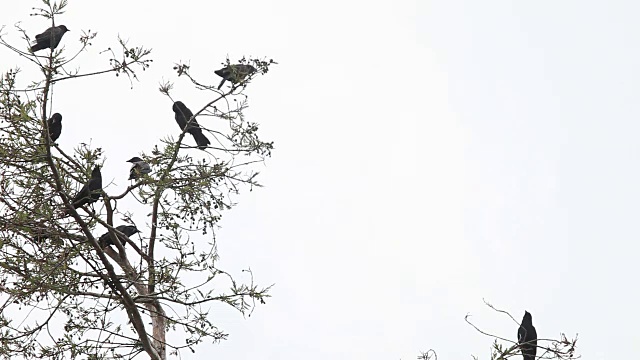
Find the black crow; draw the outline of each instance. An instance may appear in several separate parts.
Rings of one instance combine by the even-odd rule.
[[[62,128],[62,123],[61,125],[62,118],[61,114],[57,113],[54,113],[50,119],[49,117],[48,124],[49,132],[51,140],[52,141],[54,142],[60,137]]]
[[[173,105],[172,108],[175,113],[175,118],[178,124],[183,131],[187,125],[187,122],[193,117],[193,113],[180,101],[176,101]],[[204,150],[210,143],[209,139],[205,137],[200,127],[195,118],[193,118],[189,123],[186,132],[190,133],[194,138],[197,144],[199,149]]]
[[[96,201],[100,198],[101,194],[102,186],[102,179],[100,169],[98,166],[95,166],[91,174],[91,178],[89,180],[76,195],[71,202],[73,207],[76,209],[84,205],[92,203]],[[69,210],[65,209],[65,214],[69,214]]]
[[[134,157],[127,161],[133,164],[130,170],[129,180],[135,180],[140,178],[142,174],[148,174],[151,172],[151,168],[149,164],[140,158],[138,157]]]
[[[256,68],[251,65],[245,64],[239,64],[235,65],[229,65],[221,69],[215,71],[213,72],[224,79],[221,82],[218,87],[219,90],[227,80],[234,84],[238,83],[245,79],[245,77],[251,74],[256,71]]]
[[[124,234],[127,238],[139,232],[140,232],[135,226],[131,225],[121,225],[114,228],[116,229]],[[98,240],[99,243],[103,248],[107,246],[114,245],[113,241],[108,231],[106,233],[100,236]],[[124,248],[126,244],[126,239],[122,239],[122,235],[116,233],[118,239]]]
[[[521,324],[518,330],[518,340],[524,360],[534,360],[536,356],[537,344],[537,335],[536,330],[532,323],[532,317],[530,313],[526,311]]]
[[[55,49],[60,42],[62,37],[68,30],[65,25],[61,25],[56,27],[52,27],[46,30],[42,33],[35,36],[35,42],[33,46],[31,46],[31,52],[35,52],[46,48]]]

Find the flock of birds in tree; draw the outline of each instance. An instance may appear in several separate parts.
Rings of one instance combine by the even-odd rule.
[[[175,114],[175,119],[181,130],[192,135],[199,149],[204,150],[212,143],[203,133],[202,129],[196,120],[191,110],[182,101],[175,101],[172,107]],[[70,201],[72,207],[76,209],[95,202],[99,200],[102,190],[102,178],[99,166],[95,166],[89,179],[75,196]],[[70,30],[64,25],[60,25],[49,28],[42,33],[35,36],[35,40],[30,49],[32,53],[45,49],[54,50],[59,44],[64,34]],[[214,72],[223,79],[217,89],[221,89],[226,81],[236,84],[240,83],[248,76],[255,72],[257,68],[247,64],[228,65]],[[133,164],[130,170],[129,180],[139,180],[143,175],[151,173],[151,167],[146,161],[136,156],[127,161]],[[46,121],[50,139],[54,143],[62,134],[62,114],[55,113]],[[116,227],[118,239],[123,247],[127,242],[122,236],[130,237],[140,231],[133,225],[121,225]],[[99,237],[99,243],[104,247],[113,244],[108,232]],[[62,213],[66,216],[71,214],[70,209],[64,209]],[[41,236],[41,240],[47,236]]]
[[[210,141],[203,133],[191,110],[182,101],[175,101],[172,107],[175,114],[175,119],[182,130],[192,135],[199,149],[204,150],[210,145]],[[537,335],[536,330],[532,323],[532,315],[526,311],[517,334],[518,341],[524,360],[534,360],[536,356],[537,342]],[[100,169],[97,165],[92,171],[90,179],[74,197],[70,203],[75,209],[99,200],[102,188],[102,179]],[[53,50],[58,46],[63,35],[69,31],[63,24],[55,27],[51,27],[41,34],[36,35],[35,43],[31,48],[32,52],[49,48]],[[253,66],[244,64],[229,65],[214,72],[223,79],[217,88],[220,89],[227,80],[236,85],[257,70]],[[129,180],[138,180],[143,174],[151,173],[151,166],[139,157],[134,157],[127,161],[132,163]],[[62,116],[58,113],[54,113],[48,121],[48,127],[51,140],[55,142],[61,136],[62,124]],[[123,247],[126,243],[126,239],[122,238],[122,234],[128,237],[140,232],[134,225],[121,225],[116,227],[118,238]],[[99,243],[103,246],[114,245],[108,232],[99,237]],[[65,208],[65,214],[69,215],[69,210]]]

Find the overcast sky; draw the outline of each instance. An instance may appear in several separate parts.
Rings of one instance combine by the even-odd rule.
[[[419,350],[436,349],[440,359],[489,358],[491,341],[463,322],[466,313],[483,329],[515,340],[517,325],[483,305],[483,298],[520,319],[525,309],[531,312],[540,338],[579,333],[578,349],[585,359],[623,359],[640,352],[637,269],[640,206],[639,135],[639,3],[635,1],[490,1],[464,0],[326,1],[258,0],[215,2],[184,0],[178,2],[113,0],[105,2],[71,0],[67,13],[57,20],[72,30],[62,41],[69,51],[78,49],[80,30],[98,31],[92,51],[77,62],[83,71],[101,70],[108,59],[96,53],[115,43],[117,34],[153,49],[153,63],[131,90],[126,80],[110,75],[61,83],[55,87],[54,108],[64,116],[60,145],[65,149],[87,140],[107,151],[103,176],[115,181],[112,190],[127,187],[128,158],[152,147],[160,137],[178,132],[169,101],[156,90],[161,79],[174,80],[173,63],[188,60],[196,74],[217,83],[213,72],[228,55],[234,60],[244,55],[272,58],[280,63],[266,76],[256,78],[247,91],[251,99],[247,118],[260,123],[263,138],[275,141],[274,156],[259,168],[264,187],[240,197],[238,206],[224,215],[218,241],[223,266],[233,274],[251,266],[256,282],[275,285],[271,299],[248,318],[221,306],[211,316],[231,337],[221,344],[198,346],[196,355],[183,351],[181,359],[415,359]],[[2,5],[0,24],[11,25],[19,20],[32,36],[49,27],[44,19],[27,16],[38,1],[12,1]],[[179,81],[173,94],[194,110],[210,98]],[[31,65],[1,49],[0,68],[20,65],[26,74],[37,74]]]

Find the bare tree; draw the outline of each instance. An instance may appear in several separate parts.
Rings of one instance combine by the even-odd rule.
[[[72,151],[63,149],[50,139],[47,121],[55,107],[50,94],[58,82],[106,74],[125,75],[131,85],[138,80],[137,73],[151,66],[150,50],[131,46],[119,38],[119,51],[111,49],[102,52],[110,56],[108,69],[85,73],[72,69],[91,44],[97,33],[84,32],[80,40],[82,49],[69,57],[63,45],[73,40],[68,35],[45,56],[38,56],[18,45],[10,44],[0,33],[0,43],[42,73],[43,78],[21,87],[20,69],[9,69],[0,80],[0,354],[3,358],[97,359],[129,359],[144,354],[155,360],[160,360],[185,348],[195,352],[195,346],[203,341],[220,341],[228,336],[211,321],[208,303],[219,302],[227,304],[246,315],[267,298],[269,287],[255,285],[249,269],[248,283],[237,282],[234,277],[217,266],[218,257],[214,232],[222,212],[233,207],[233,196],[243,190],[259,186],[253,164],[261,162],[272,153],[273,143],[258,138],[258,124],[246,120],[242,112],[247,106],[246,88],[256,76],[266,74],[274,61],[241,58],[239,64],[251,64],[257,71],[222,91],[191,76],[188,65],[176,64],[178,79],[186,79],[198,89],[211,92],[211,101],[197,106],[188,121],[191,126],[199,115],[201,128],[213,141],[204,151],[185,145],[188,126],[175,138],[167,137],[141,156],[154,169],[118,194],[110,194],[106,185],[99,191],[100,199],[92,204],[74,208],[72,200],[95,166],[101,166],[108,148],[81,144]],[[126,198],[134,198],[149,209],[148,229],[135,224],[133,216],[119,202]],[[55,26],[68,1],[41,0],[45,5],[35,12]],[[119,224],[136,225],[143,235],[137,242],[116,229]],[[159,90],[173,101],[172,83],[164,82]],[[192,242],[190,235],[203,234],[211,241]],[[28,50],[29,33],[16,24]],[[182,336],[167,338],[167,331],[181,332]],[[110,239],[109,245],[98,238],[105,232]]]

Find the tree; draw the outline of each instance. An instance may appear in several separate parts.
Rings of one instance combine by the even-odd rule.
[[[274,61],[243,57],[238,64],[251,64],[257,71],[222,91],[191,76],[188,64],[177,64],[174,69],[179,79],[212,94],[209,102],[193,108],[195,114],[187,120],[191,126],[199,115],[202,130],[216,140],[203,151],[189,145],[188,126],[182,129],[174,124],[176,137],[169,136],[141,155],[153,170],[118,194],[110,193],[108,183],[97,191],[99,201],[77,208],[72,207],[72,199],[89,178],[92,169],[104,163],[105,155],[115,143],[94,147],[81,143],[72,151],[59,147],[49,136],[48,121],[56,105],[51,99],[52,89],[60,82],[107,74],[124,75],[132,86],[140,71],[151,66],[150,50],[131,46],[118,38],[120,53],[108,48],[110,68],[90,73],[70,70],[90,47],[97,34],[89,31],[80,36],[81,50],[68,57],[64,44],[74,40],[67,34],[55,49],[43,51],[37,55],[9,42],[0,34],[0,43],[43,74],[43,78],[22,87],[19,68],[7,70],[0,81],[0,353],[5,358],[97,359],[133,358],[142,353],[155,360],[166,359],[168,354],[187,348],[193,351],[199,342],[224,340],[227,335],[212,322],[207,304],[218,301],[227,304],[245,314],[269,297],[268,288],[254,284],[252,273],[248,283],[237,282],[232,275],[217,267],[215,230],[223,212],[234,206],[230,196],[260,185],[253,165],[272,155],[273,143],[260,140],[257,124],[246,120],[243,114],[248,98],[245,91],[255,77],[266,74]],[[44,6],[35,13],[55,27],[68,4],[66,0],[42,0]],[[142,214],[132,214],[122,207],[122,200],[133,198],[148,208],[148,227],[142,226]],[[143,233],[139,242],[115,229],[122,225],[133,225]],[[159,90],[172,101],[181,99],[195,107],[183,94],[174,99],[171,82],[163,82]],[[168,331],[182,331],[185,341],[168,340]],[[26,43],[26,49],[32,33],[16,25]],[[210,240],[191,241],[190,235],[200,233]],[[108,233],[112,241],[97,241],[103,233]],[[222,120],[211,126],[213,117]],[[218,291],[223,286],[229,286],[228,291]]]
[[[514,332],[509,336],[503,337],[486,332],[474,324],[470,320],[470,315],[465,316],[465,321],[478,332],[493,339],[494,340],[491,349],[491,360],[504,360],[512,358],[518,359],[522,357],[519,345],[517,339],[514,339],[514,335],[520,326],[520,322],[513,317],[509,312],[497,308],[486,301],[484,302],[490,309],[507,316],[514,322]],[[576,350],[577,336],[569,340],[563,332],[558,339],[538,338],[537,343],[538,350],[537,359],[572,360],[580,357],[575,355]],[[430,349],[425,352],[421,352],[417,359],[420,360],[439,360],[435,350]],[[477,356],[472,355],[474,360],[479,360]]]

